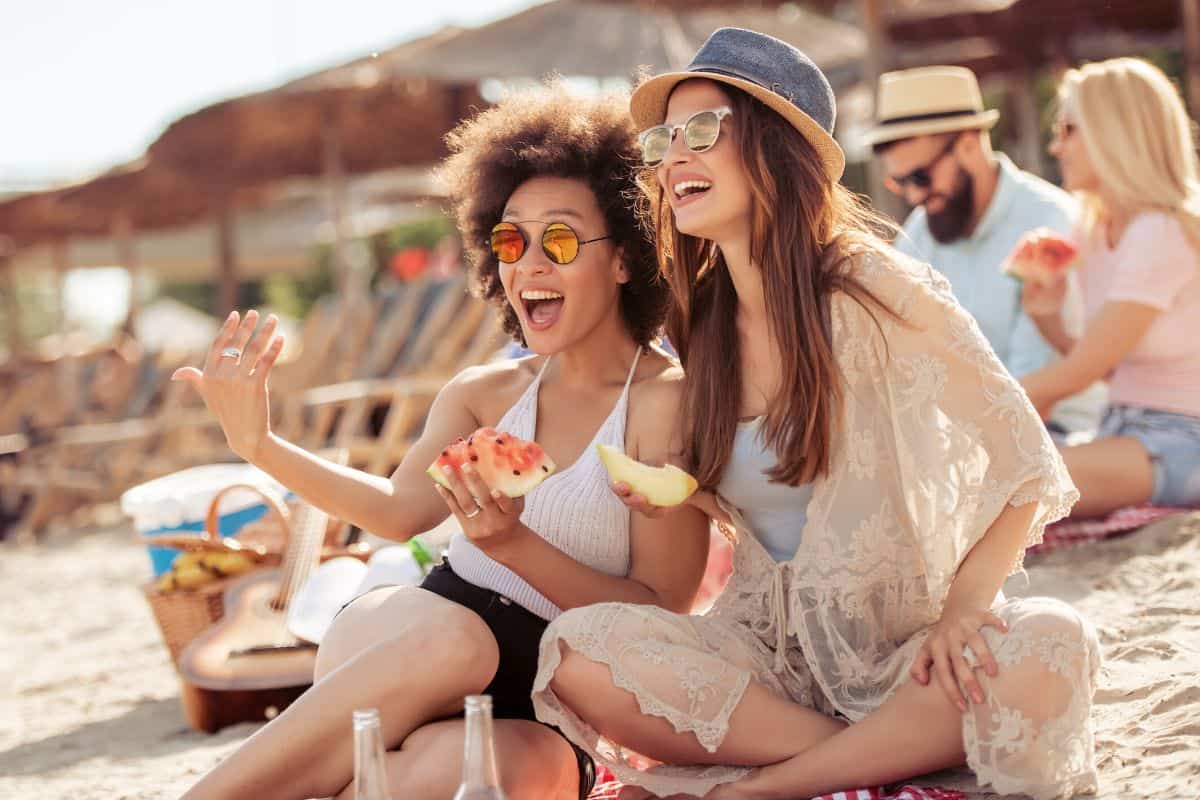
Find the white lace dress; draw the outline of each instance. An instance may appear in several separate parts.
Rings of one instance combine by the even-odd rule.
[[[711,611],[702,617],[676,614],[651,606],[611,603],[570,610],[554,621],[543,637],[533,700],[539,720],[559,727],[622,781],[664,796],[679,793],[699,796],[748,772],[738,767],[656,764],[605,739],[560,702],[549,685],[566,646],[610,667],[616,684],[635,695],[643,712],[661,716],[714,752],[728,731],[729,719],[751,679],[803,705],[857,722],[879,707],[906,679],[915,653],[939,616],[956,569],[1006,505],[1037,504],[1028,544],[1040,542],[1045,525],[1066,515],[1079,496],[1032,406],[990,349],[975,322],[953,299],[948,282],[932,269],[905,258],[863,257],[857,277],[901,319],[876,311],[872,314],[844,294],[832,298],[832,344],[844,379],[843,406],[828,474],[815,481],[799,548],[792,560],[776,564],[734,510],[739,535],[732,580]],[[985,627],[984,634],[1003,672],[1028,676],[996,687],[980,672],[987,699],[962,717],[967,762],[982,786],[1049,799],[1094,790],[1096,779],[1090,712],[1100,654],[1095,632],[1070,606],[1047,597],[998,602],[995,611],[1011,625],[1007,636]]]

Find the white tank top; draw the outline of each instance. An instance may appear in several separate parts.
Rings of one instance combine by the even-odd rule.
[[[629,510],[611,491],[609,478],[596,450],[596,445],[605,443],[624,451],[629,388],[642,350],[639,346],[622,392],[615,406],[577,460],[553,474],[526,496],[521,522],[576,561],[604,573],[622,577],[628,575],[630,565]],[[491,558],[460,531],[450,541],[448,559],[455,572],[466,581],[501,594],[541,617],[550,621],[562,610],[514,572]],[[495,427],[523,439],[535,441],[539,386],[549,361],[549,357],[532,383]]]

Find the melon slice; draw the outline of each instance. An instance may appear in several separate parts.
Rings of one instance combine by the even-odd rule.
[[[1029,232],[1023,236],[1003,265],[1003,271],[1020,279],[1030,281],[1039,286],[1048,286],[1056,284],[1060,279],[1061,274],[1074,263],[1078,254],[1078,249],[1073,243],[1047,228],[1041,227]]]
[[[460,437],[447,447],[427,470],[432,480],[449,489],[449,484],[443,469],[446,465],[458,468],[469,462],[489,486],[513,498],[525,495],[554,473],[556,466],[539,445],[488,427],[481,427],[465,440]]]
[[[669,507],[681,504],[697,489],[698,483],[691,475],[675,466],[652,467],[634,460],[612,446],[601,444],[597,446],[601,460],[613,481],[627,484],[635,494],[642,495],[652,506]]]

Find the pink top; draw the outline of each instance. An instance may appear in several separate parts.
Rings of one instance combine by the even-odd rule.
[[[1144,304],[1162,310],[1138,345],[1120,362],[1110,379],[1110,404],[1132,405],[1200,416],[1200,256],[1175,217],[1162,212],[1144,212],[1133,219],[1115,248],[1109,248],[1100,227],[1084,253],[1078,275],[1082,287],[1087,318],[1092,320],[1105,303],[1126,301]]]

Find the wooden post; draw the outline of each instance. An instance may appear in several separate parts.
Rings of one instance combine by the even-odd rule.
[[[124,328],[132,333],[141,310],[142,292],[142,271],[137,262],[135,243],[131,219],[127,209],[121,209],[114,218],[112,232],[118,263],[126,270],[130,277],[130,284],[127,315]]]
[[[887,31],[884,15],[886,0],[857,0],[859,15],[868,40],[863,62],[862,80],[871,93],[872,118],[874,118],[880,76],[891,68],[893,61],[891,41]],[[882,170],[878,159],[872,156],[868,162],[868,179],[869,193],[876,208],[892,217],[903,220],[904,203],[884,187]]]
[[[1192,118],[1200,117],[1200,0],[1180,0],[1182,21],[1184,33],[1184,43],[1183,50],[1187,97]]]
[[[235,217],[230,197],[224,196],[216,206],[217,210],[216,221],[217,251],[217,289],[215,313],[222,321],[236,307],[238,286],[235,239]]]
[[[1018,140],[1012,154],[1023,169],[1045,177],[1045,166],[1044,153],[1041,144],[1041,131],[1036,98],[1034,88],[1034,72],[1028,65],[1023,65],[1008,76],[1006,80],[1012,102]]]
[[[65,295],[65,280],[70,267],[69,254],[69,242],[65,239],[58,239],[51,246],[52,263],[55,275],[56,309],[57,318],[56,322],[57,333],[66,336],[68,319]]]
[[[0,236],[0,278],[4,283],[4,291],[6,299],[6,336],[7,348],[10,356],[21,352],[23,348],[20,319],[20,304],[17,297],[17,283],[13,255],[14,248],[11,241],[6,237]]]
[[[346,180],[342,153],[340,132],[332,109],[326,109],[322,122],[323,164],[323,177],[328,193],[330,217],[334,234],[332,249],[336,285],[341,296],[354,306],[366,294],[362,276],[352,274],[352,266],[347,256],[347,244],[346,213],[347,199]]]

